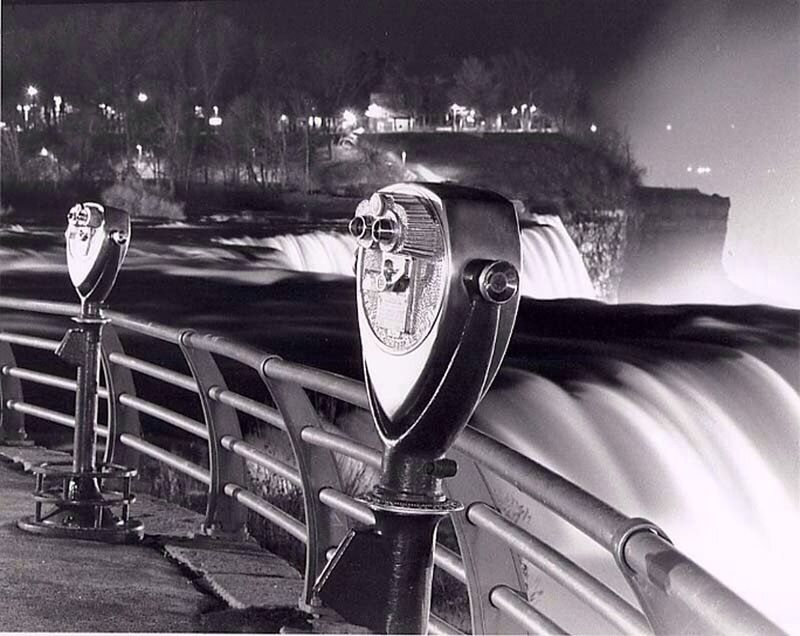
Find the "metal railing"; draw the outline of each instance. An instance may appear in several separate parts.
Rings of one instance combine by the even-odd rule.
[[[106,438],[105,461],[135,466],[141,453],[207,486],[204,531],[227,536],[244,533],[249,509],[306,545],[304,602],[312,604],[311,588],[333,549],[353,524],[374,524],[373,511],[345,491],[336,455],[378,469],[382,453],[324,424],[306,391],[324,394],[360,409],[369,409],[363,384],[338,375],[303,366],[233,340],[188,329],[178,329],[109,311],[110,323],[103,332],[102,353],[105,384],[98,395],[107,403],[107,425],[96,428],[99,436]],[[469,426],[456,441],[453,455],[459,466],[458,476],[448,481],[449,494],[467,505],[464,511],[452,516],[460,554],[438,544],[434,564],[467,587],[472,633],[566,633],[527,598],[523,562],[535,566],[619,633],[781,633],[779,629],[672,546],[660,529],[645,520],[628,517],[559,475]],[[540,504],[596,542],[612,557],[633,589],[641,607],[636,607],[560,552],[501,514],[489,482],[500,479]],[[0,443],[18,443],[25,439],[24,416],[73,427],[73,416],[25,402],[23,383],[75,392],[75,380],[18,365],[15,353],[28,348],[54,352],[59,341],[25,334],[0,332]],[[143,439],[140,413],[208,442],[208,469]],[[247,461],[303,490],[304,522],[296,518],[248,488]],[[126,354],[117,332],[131,332],[176,346],[188,366],[188,374]],[[203,420],[195,419],[137,395],[134,373],[198,396]],[[295,466],[270,455],[243,440],[239,419],[241,413],[286,433],[294,455]],[[228,386],[216,359],[226,358],[254,370],[267,388],[275,407],[246,396]],[[73,317],[79,309],[77,305],[0,297],[0,309]],[[460,633],[455,627],[431,615],[430,633]]]

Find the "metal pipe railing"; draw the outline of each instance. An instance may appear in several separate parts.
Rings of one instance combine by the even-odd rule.
[[[361,462],[373,468],[380,469],[382,456],[379,451],[345,436],[341,433],[335,433],[316,428],[309,427],[302,430],[301,437],[305,442],[327,449]]]
[[[218,387],[212,387],[209,391],[209,397],[223,404],[230,406],[259,420],[269,424],[283,431],[286,430],[285,422],[277,409],[268,406],[230,390],[225,390]]]
[[[551,510],[615,555],[621,566],[631,567],[631,576],[648,584],[653,573],[650,563],[666,560],[681,566],[670,568],[668,589],[655,592],[681,602],[701,626],[723,626],[723,630],[770,632],[774,626],[653,531],[619,535],[635,521],[554,472],[468,426],[456,442],[456,448],[478,464]],[[208,334],[174,328],[108,311],[114,325],[140,334],[236,360],[257,370],[273,393],[282,394],[280,411],[210,382],[207,370],[202,390],[193,369],[193,378],[117,351],[109,353],[109,362],[194,392],[291,433],[294,441],[344,455],[377,469],[380,465],[380,452],[340,434],[321,429],[319,422],[305,426],[297,408],[299,395],[290,396],[292,386],[322,393],[367,410],[366,390],[361,382],[280,359],[253,347]],[[644,616],[564,556],[515,525],[486,504],[478,502],[467,510],[468,522],[497,537],[579,597],[623,632],[646,632]],[[304,495],[365,524],[374,521],[369,508],[335,488],[321,486],[307,475],[318,468],[307,456],[300,472],[240,440],[238,435],[221,435],[217,441],[225,451],[255,463],[287,479],[291,484],[318,485]],[[562,628],[536,610],[519,592],[505,585],[496,585],[488,594],[490,604],[535,633],[563,633]],[[133,395],[131,384],[125,392],[120,392],[108,400],[152,416],[207,440],[213,428],[208,403],[204,403],[205,424]],[[308,544],[311,533],[301,522],[233,482],[224,484],[224,494],[283,528],[294,537]],[[127,432],[117,436],[122,445],[155,459],[211,487],[216,469],[205,469]],[[74,381],[15,366],[9,349],[2,375],[67,390],[76,390]],[[0,298],[0,307],[65,316],[75,315],[80,308],[74,304]],[[71,416],[10,398],[0,407],[67,426],[75,426]],[[467,581],[465,564],[457,554],[438,545],[435,563],[459,580]],[[52,351],[60,344],[55,340],[2,332],[0,342]],[[455,629],[431,616],[431,632]],[[108,436],[109,428],[97,427],[97,434]],[[286,417],[294,418],[289,432]],[[307,451],[298,446],[295,453]]]
[[[0,341],[27,347],[55,352],[59,345],[60,341],[45,338],[0,332]]]
[[[499,586],[490,591],[489,598],[492,605],[512,618],[531,633],[545,636],[567,634],[568,632],[532,606],[525,597],[517,591],[505,586]]]
[[[373,512],[369,507],[350,496],[340,491],[333,488],[323,488],[319,493],[319,498],[322,503],[337,511],[345,514],[349,517],[365,525],[375,525],[375,517]]]
[[[466,516],[469,521],[487,532],[494,534],[510,547],[606,619],[617,629],[626,634],[648,634],[652,633],[644,615],[600,581],[554,549],[504,517],[497,511],[483,503],[474,503],[467,508]]]
[[[225,484],[224,493],[249,509],[279,526],[292,536],[305,544],[308,540],[307,533],[305,525],[269,502],[236,484]]]
[[[112,352],[108,357],[111,363],[124,367],[128,369],[194,393],[198,392],[197,384],[191,376],[166,368],[162,366],[120,353]]]
[[[628,520],[626,516],[558,474],[526,457],[517,451],[468,426],[454,444],[457,449],[519,490],[567,521],[609,551],[613,551],[615,534],[618,527]]]
[[[285,463],[272,457],[256,448],[248,443],[230,436],[222,436],[221,443],[224,448],[247,460],[252,462],[282,477],[294,485],[299,488],[302,484],[300,476],[297,470]]]
[[[74,428],[75,424],[74,416],[62,413],[43,407],[15,400],[7,400],[4,406],[10,410],[25,414],[70,428]],[[104,437],[108,437],[108,427],[99,425],[95,429],[99,436]]]
[[[203,439],[208,440],[208,432],[203,424],[198,421],[166,408],[162,406],[141,398],[127,394],[122,394],[118,396],[118,401],[122,404],[172,425]]]
[[[78,384],[73,380],[52,374],[48,374],[20,367],[15,367],[3,366],[0,370],[0,374],[41,385],[62,389],[68,391],[75,392]],[[98,387],[98,397],[104,399],[108,399],[108,391],[103,387]]]
[[[368,410],[369,405],[363,384],[349,378],[336,374],[322,371],[300,364],[291,362],[275,357],[267,361],[264,365],[264,373],[271,379],[298,384],[307,389],[322,393]]]
[[[459,636],[464,633],[439,617],[431,613],[428,625],[428,634],[438,634]]]
[[[210,485],[211,480],[209,471],[189,461],[144,440],[138,437],[125,433],[120,436],[120,442],[125,445],[136,450],[145,455],[157,460],[206,485]]]

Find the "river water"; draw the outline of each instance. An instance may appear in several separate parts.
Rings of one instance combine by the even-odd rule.
[[[578,252],[557,220],[545,219],[523,231],[523,301],[506,363],[473,422],[490,434],[566,476],[631,516],[647,516],[665,529],[679,548],[788,630],[800,630],[800,610],[792,577],[800,561],[796,537],[800,535],[800,312],[766,306],[673,305],[607,305],[596,301]],[[352,240],[343,233],[346,220],[317,223],[275,217],[261,224],[214,218],[193,224],[134,225],[130,252],[109,303],[112,307],[161,321],[225,333],[303,362],[360,378],[360,356],[353,299]],[[7,226],[0,231],[0,293],[73,302],[63,254],[60,228]],[[590,543],[511,491],[497,491],[504,508],[542,537],[551,540],[624,593],[622,578],[600,564]],[[553,602],[554,618],[572,630],[593,631],[564,604]],[[531,591],[539,591],[543,607],[558,594],[532,574]],[[7,313],[0,321],[4,328],[43,330]],[[370,423],[346,420],[342,425],[363,433]]]

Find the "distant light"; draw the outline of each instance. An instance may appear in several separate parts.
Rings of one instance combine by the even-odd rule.
[[[387,117],[389,115],[388,111],[384,108],[375,103],[371,103],[365,112],[365,116],[369,118],[379,119]]]
[[[145,103],[148,99],[148,95],[143,92],[139,92],[137,96],[137,100],[141,103]]]
[[[518,111],[518,110],[515,105],[514,107],[512,107],[510,112],[511,112],[512,115],[517,115]]]
[[[667,125],[666,123],[666,129],[667,131],[671,131],[672,130],[672,126],[669,122]]]
[[[521,106],[521,110],[524,112],[526,109],[527,111],[528,105],[526,104],[522,104]]]
[[[16,109],[18,112],[22,112],[23,110],[23,106],[19,104],[16,105]]]
[[[136,144],[136,148],[138,153],[141,154],[143,149],[142,145],[140,144]]]
[[[314,126],[318,128],[321,127],[322,123],[322,118],[319,116],[315,116],[314,119]]]
[[[106,106],[106,104],[105,103],[100,103],[98,106],[101,110],[105,110]]]
[[[35,86],[31,85],[27,87],[26,92],[27,96],[31,97],[32,98],[37,96],[39,92],[37,88]]]
[[[286,114],[282,114],[280,117],[280,122],[285,123],[287,123],[289,120],[288,116]]]
[[[219,115],[219,110],[218,106],[215,105],[213,106],[212,107],[214,117]]]
[[[589,128],[592,133],[596,133],[598,129],[597,125],[594,123],[592,123]]]
[[[537,111],[537,107],[535,104],[531,104],[529,108],[529,111],[532,113]]]
[[[354,127],[357,123],[357,118],[356,114],[352,111],[348,109],[343,112],[342,117],[342,122],[345,127]]]
[[[693,167],[692,165],[688,165],[687,168],[687,172],[691,173],[693,171]]]
[[[214,115],[208,119],[208,124],[213,127],[217,127],[222,125],[222,119],[219,115]]]
[[[710,174],[712,169],[708,166],[698,166],[696,170],[697,175],[702,174]]]
[[[48,157],[49,155],[49,151],[44,147],[42,147],[39,153],[40,156],[43,157]]]
[[[54,103],[56,108],[59,109],[63,101],[61,96],[56,94],[53,98]]]
[[[7,128],[7,126],[5,122],[4,121],[0,121],[0,130],[3,130]]]
[[[735,124],[733,123],[731,123],[730,126],[731,129],[735,129]]]
[[[202,106],[196,105],[194,107],[194,114],[196,118],[204,118],[204,114]]]

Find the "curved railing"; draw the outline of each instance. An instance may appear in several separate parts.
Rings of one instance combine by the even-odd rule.
[[[244,532],[249,509],[306,545],[304,602],[313,605],[311,589],[328,556],[353,524],[374,524],[373,511],[345,491],[336,455],[379,469],[382,453],[324,424],[305,390],[321,393],[361,409],[369,409],[364,388],[358,381],[298,364],[220,336],[171,327],[108,311],[110,321],[103,334],[102,355],[105,382],[98,395],[107,403],[107,426],[97,426],[97,434],[106,439],[105,461],[136,466],[140,454],[154,459],[205,485],[208,493],[203,530],[232,536]],[[460,552],[437,545],[434,564],[467,587],[472,633],[565,633],[527,599],[522,561],[532,564],[621,633],[781,633],[771,623],[673,547],[661,531],[645,520],[629,518],[559,475],[470,426],[458,438],[452,455],[458,462],[459,474],[448,482],[450,495],[466,504],[465,511],[452,516]],[[633,589],[642,609],[637,608],[561,553],[500,513],[489,482],[500,479],[542,505],[595,541],[611,555]],[[16,351],[31,348],[54,352],[60,341],[18,333],[0,332],[0,442],[19,442],[25,438],[24,417],[29,416],[66,426],[74,426],[73,416],[25,401],[22,386],[27,383],[75,392],[74,380],[17,364]],[[208,469],[143,439],[140,413],[187,432],[208,443]],[[303,522],[247,488],[246,462],[252,463],[302,489],[304,502]],[[195,419],[136,394],[135,373],[197,395],[203,419]],[[177,346],[188,367],[188,374],[125,353],[118,333],[131,332]],[[294,454],[294,466],[268,454],[243,440],[238,414],[243,414],[285,432]],[[274,406],[246,396],[230,388],[217,363],[222,357],[255,370],[268,390]],[[77,305],[0,297],[0,309],[62,316],[77,315]],[[455,627],[432,615],[430,632],[459,633]]]

